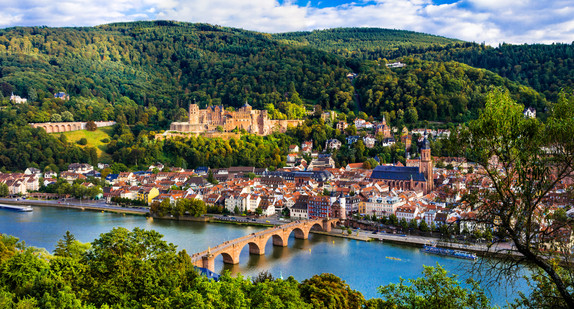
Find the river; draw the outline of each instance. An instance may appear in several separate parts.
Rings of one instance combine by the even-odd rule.
[[[248,276],[253,276],[264,270],[271,272],[273,276],[293,276],[300,281],[321,273],[332,273],[342,278],[353,288],[363,293],[366,298],[378,297],[377,287],[391,283],[398,283],[400,278],[413,278],[420,277],[424,265],[434,266],[438,263],[446,269],[460,276],[461,281],[469,276],[468,271],[473,262],[464,260],[421,253],[418,248],[377,242],[366,242],[313,234],[306,240],[295,239],[292,233],[288,247],[274,247],[270,241],[266,247],[264,256],[249,256],[247,245],[242,251],[239,265],[224,265],[221,255],[215,260],[215,272],[221,272],[225,269]],[[44,248],[52,253],[58,240],[69,230],[79,241],[90,242],[115,227],[154,229],[164,235],[164,239],[178,246],[178,250],[185,249],[189,254],[202,251],[224,241],[234,239],[264,229],[260,227],[227,224],[154,220],[140,216],[47,207],[34,207],[34,212],[26,213],[0,210],[0,233],[12,235],[24,240],[27,245]],[[520,280],[513,286],[506,281],[484,287],[494,304],[503,305],[517,296],[516,291],[528,291],[525,282]],[[386,258],[392,257],[400,260]]]

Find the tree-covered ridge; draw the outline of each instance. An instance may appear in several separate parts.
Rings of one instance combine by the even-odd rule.
[[[312,101],[320,100],[327,101],[333,106],[341,105],[334,96],[341,91],[352,93],[352,88],[345,76],[348,70],[344,59],[315,49],[296,48],[281,44],[264,34],[210,25],[166,22],[139,22],[107,25],[91,28],[13,28],[0,30],[0,65],[2,69],[0,80],[13,86],[16,93],[27,95],[34,89],[40,99],[49,96],[54,92],[64,90],[75,96],[97,96],[112,102],[125,95],[141,105],[155,104],[159,109],[173,109],[179,106],[185,106],[194,98],[204,104],[223,104],[227,106],[239,106],[247,100],[256,108],[263,108],[266,103],[277,103],[283,101],[295,90],[305,99]]]
[[[502,44],[496,47],[471,42],[467,42],[431,35],[408,31],[373,28],[339,28],[333,29],[274,34],[273,37],[287,44],[309,46],[347,57],[352,57],[357,59],[378,60],[386,59],[390,60],[408,56],[431,61],[457,61],[474,67],[487,69],[509,79],[531,87],[543,94],[551,101],[556,101],[561,89],[572,89],[574,85],[574,43],[568,44],[557,43],[551,44]]]
[[[524,44],[520,45],[502,44],[497,47],[491,47],[487,45],[468,42],[457,42],[446,45],[434,44],[427,46],[422,45],[416,46],[400,45],[393,49],[387,49],[374,47],[362,49],[353,56],[362,59],[379,60],[386,59],[390,60],[405,57],[411,57],[431,61],[445,62],[454,61],[462,63],[478,68],[486,69],[509,79],[531,87],[545,96],[549,101],[557,101],[559,92],[563,89],[572,89],[574,85],[574,44]]]
[[[413,123],[419,120],[462,122],[477,118],[479,112],[483,107],[489,89],[493,87],[501,87],[509,90],[515,100],[526,106],[531,106],[540,111],[544,110],[547,104],[546,100],[538,93],[532,89],[509,80],[486,70],[478,69],[456,62],[441,62],[423,61],[410,58],[400,58],[407,66],[403,68],[391,69],[378,63],[364,68],[355,83],[361,102],[361,106],[367,114],[378,116],[386,115],[386,119],[395,123]]]
[[[395,50],[400,47],[427,47],[433,45],[439,45],[441,46],[460,41],[458,40],[427,34],[404,30],[373,28],[336,28],[332,29],[272,34],[273,38],[288,44],[300,46],[308,46],[341,55],[347,57],[355,57],[361,59],[367,59],[368,54],[372,53]]]
[[[479,45],[467,49],[455,50],[449,54],[447,49],[443,52],[421,54],[421,56],[430,60],[439,60],[458,61],[475,67],[487,69],[509,79],[531,87],[545,95],[548,100],[554,101],[558,100],[558,93],[563,89],[572,89],[574,85],[574,43],[572,44],[557,44],[545,45],[541,44],[523,45],[502,44],[496,48],[490,48]]]

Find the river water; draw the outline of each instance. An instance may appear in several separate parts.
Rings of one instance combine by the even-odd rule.
[[[219,273],[225,269],[247,276],[254,276],[265,270],[271,272],[273,276],[293,276],[300,281],[321,273],[333,273],[347,282],[352,288],[361,291],[366,298],[378,297],[377,287],[391,283],[398,283],[400,278],[416,278],[421,276],[423,265],[434,266],[438,263],[446,269],[460,276],[461,281],[469,276],[468,271],[473,262],[459,259],[426,254],[414,247],[376,242],[366,242],[313,234],[306,240],[295,239],[292,233],[288,247],[274,247],[270,240],[266,247],[264,256],[249,255],[247,245],[241,252],[239,265],[224,265],[221,256],[216,258],[215,271]],[[115,227],[154,229],[164,235],[164,239],[178,246],[178,250],[184,249],[190,254],[201,251],[225,241],[240,237],[264,229],[263,227],[241,226],[226,224],[154,220],[139,216],[46,207],[34,207],[34,211],[29,213],[14,212],[0,209],[0,233],[12,235],[24,240],[27,245],[44,248],[52,253],[58,240],[69,230],[79,241],[90,242]],[[494,303],[501,306],[517,296],[517,291],[528,291],[525,282],[520,281],[513,285],[503,281],[483,286]],[[386,258],[392,257],[400,260]]]

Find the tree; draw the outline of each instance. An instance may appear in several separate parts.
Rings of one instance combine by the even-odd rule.
[[[467,288],[461,287],[456,275],[449,276],[447,271],[438,265],[436,267],[424,266],[423,273],[424,277],[406,280],[401,278],[399,284],[391,284],[379,287],[378,290],[382,297],[379,308],[395,308],[399,309],[422,308],[436,308],[447,309],[470,308],[490,308],[489,301],[485,294],[478,284],[473,279],[468,279],[466,283],[469,287]]]
[[[9,189],[7,185],[8,184],[2,183],[0,185],[0,197],[4,197],[9,195]]]
[[[263,283],[267,281],[273,281],[274,279],[272,275],[269,271],[261,271],[256,277],[252,278],[252,282],[255,284],[259,283]]]
[[[93,131],[97,130],[97,126],[95,122],[90,120],[86,124],[86,130],[89,131]]]
[[[61,113],[61,114],[62,121],[69,122],[73,122],[74,120],[73,114],[72,113],[68,111],[65,111]]]
[[[51,115],[50,120],[52,122],[61,122],[62,120],[62,116],[59,114],[56,113]]]
[[[408,224],[409,229],[413,229],[413,230],[418,228],[418,227],[417,223],[415,219],[411,219]]]
[[[395,214],[391,214],[390,216],[389,214],[389,220],[388,220],[390,225],[397,226],[398,224],[398,219]]]
[[[407,230],[408,226],[408,223],[405,218],[401,218],[399,222],[399,224],[403,230]]]
[[[419,227],[420,231],[424,232],[428,232],[429,230],[428,224],[427,224],[425,220],[421,220],[420,225],[419,223]]]
[[[323,274],[317,275],[303,281],[300,286],[301,296],[305,302],[312,304],[316,308],[342,308],[361,308],[365,301],[363,296],[360,292],[353,290],[344,281],[332,274]]]
[[[69,257],[78,259],[89,249],[90,245],[89,243],[84,244],[75,239],[75,237],[68,230],[62,239],[58,241],[54,252],[54,256]]]
[[[522,113],[523,107],[512,100],[507,92],[497,90],[490,93],[485,108],[479,118],[460,131],[459,142],[469,159],[477,163],[481,168],[475,173],[490,182],[492,190],[474,189],[465,198],[477,213],[474,223],[490,225],[504,238],[509,238],[521,256],[516,258],[501,259],[487,266],[501,275],[511,277],[518,266],[523,262],[535,265],[540,274],[546,277],[543,282],[552,282],[553,288],[567,308],[574,308],[574,300],[572,288],[572,271],[566,271],[555,261],[572,262],[569,241],[563,241],[564,235],[572,233],[573,220],[567,217],[557,220],[551,216],[554,211],[552,202],[549,196],[555,189],[574,172],[574,96],[566,97],[565,93],[553,107],[545,124],[535,118],[525,118]],[[497,251],[497,241],[490,246],[490,251]],[[561,197],[568,198],[567,191]]]
[[[207,181],[212,184],[217,184],[218,182],[215,178],[212,171],[210,169],[208,173]]]

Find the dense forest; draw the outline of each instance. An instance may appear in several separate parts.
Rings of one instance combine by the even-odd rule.
[[[484,104],[485,94],[495,87],[507,90],[518,103],[536,108],[542,115],[557,95],[559,88],[570,85],[572,47],[568,45],[512,46],[490,47],[407,31],[376,29],[341,29],[273,35],[217,26],[166,21],[109,24],[95,27],[71,28],[21,27],[0,30],[0,156],[0,171],[21,171],[30,166],[61,171],[70,162],[98,162],[98,150],[105,151],[105,158],[136,168],[157,161],[184,167],[246,165],[284,167],[288,145],[312,139],[320,151],[327,139],[336,138],[344,142],[346,137],[333,129],[332,123],[319,122],[315,114],[302,128],[289,130],[286,135],[254,137],[244,134],[238,139],[226,141],[197,138],[156,141],[155,134],[168,128],[171,122],[186,119],[188,103],[197,102],[202,107],[219,104],[235,109],[247,102],[256,108],[267,110],[274,119],[303,118],[314,110],[336,110],[347,122],[362,114],[379,119],[384,116],[393,126],[427,126],[429,122],[458,123],[476,118]],[[32,122],[85,121],[112,120],[118,123],[102,148],[82,147],[68,141],[64,135],[49,134],[26,125]],[[403,161],[405,156],[400,144],[393,149],[362,149],[360,143],[333,153],[339,166],[377,156],[387,162]],[[28,98],[27,104],[14,104],[8,100],[12,93]],[[407,64],[402,68],[386,68],[390,58]],[[62,91],[70,95],[69,101],[54,98],[53,93]],[[517,64],[525,59],[545,66]],[[507,60],[496,60],[496,54],[503,51]],[[351,72],[359,74],[355,79],[346,77]]]
[[[277,34],[273,36],[288,44],[309,46],[343,56],[359,60],[386,60],[390,61],[404,57],[411,57],[423,60],[442,62],[454,61],[466,64],[473,67],[486,69],[511,80],[531,87],[542,94],[549,100],[555,102],[561,89],[572,89],[574,85],[574,41],[570,44],[557,43],[553,44],[524,44],[520,45],[504,44],[494,47],[472,42],[463,42],[451,39],[408,31],[385,29],[359,28],[342,28],[338,29],[317,30],[310,32],[297,32]]]
[[[461,41],[438,36],[410,31],[375,28],[334,28],[336,29],[317,30],[305,32],[294,32],[273,34],[273,37],[284,43],[296,46],[309,46],[347,57],[351,57],[361,59],[375,59],[371,55],[401,48],[426,48],[432,46],[444,46]]]

